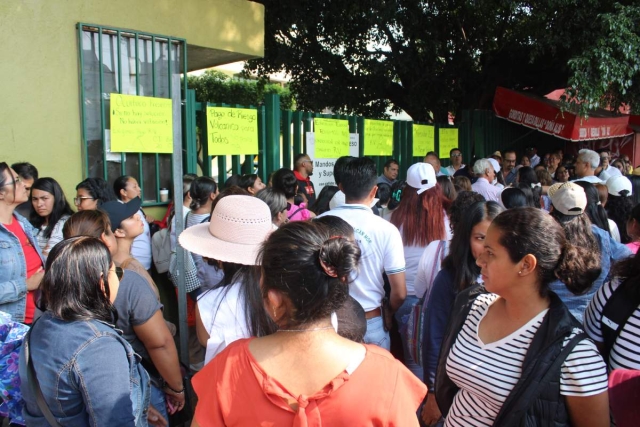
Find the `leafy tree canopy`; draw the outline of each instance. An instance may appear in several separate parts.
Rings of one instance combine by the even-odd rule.
[[[273,93],[280,95],[281,108],[286,109],[292,109],[294,104],[292,94],[288,87],[283,87],[278,84],[270,83],[266,78],[259,78],[258,80],[240,79],[233,78],[217,70],[208,70],[199,76],[188,76],[188,87],[195,90],[196,94],[196,99],[201,102],[235,104],[244,106],[255,105],[259,105],[263,100],[265,95]]]
[[[315,111],[328,107],[340,112],[376,117],[383,117],[388,108],[405,110],[414,120],[445,122],[449,111],[457,115],[463,109],[490,108],[497,85],[543,95],[559,88],[569,88],[569,102],[578,104],[582,112],[592,106],[616,106],[625,101],[637,109],[640,93],[640,4],[635,0],[558,0],[532,1],[504,0],[371,0],[364,2],[337,0],[254,0],[265,5],[265,58],[249,61],[245,71],[262,75],[283,70],[291,74],[290,86],[299,108]]]

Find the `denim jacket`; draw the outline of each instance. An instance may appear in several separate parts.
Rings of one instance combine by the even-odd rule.
[[[17,322],[23,322],[26,308],[26,297],[27,293],[26,276],[27,269],[26,262],[19,240],[15,235],[5,228],[3,224],[0,224],[0,311],[3,311],[11,315],[13,320]],[[25,218],[18,214],[14,213],[14,219],[19,222],[30,242],[36,250],[44,265],[44,259],[36,239],[37,231]]]
[[[557,280],[550,284],[550,289],[557,294],[569,309],[572,315],[582,324],[584,312],[597,291],[608,278],[612,264],[628,257],[632,254],[629,248],[622,244],[615,241],[608,232],[592,224],[591,228],[600,249],[601,261],[601,272],[599,276],[588,291],[580,295],[575,295],[571,293],[561,281]]]
[[[65,321],[56,318],[46,311],[33,326],[30,335],[30,346],[31,357],[45,401],[58,422],[66,427],[94,426],[109,427],[148,427],[147,417],[150,395],[149,377],[132,348],[111,325],[97,320],[77,321]],[[27,380],[27,364],[22,350],[19,365],[25,407],[23,413],[28,426],[39,427],[49,426],[37,404],[35,395]]]

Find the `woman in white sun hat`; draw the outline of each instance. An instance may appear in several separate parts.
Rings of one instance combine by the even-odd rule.
[[[263,201],[251,196],[239,195],[229,195],[219,200],[213,210],[210,222],[193,226],[184,231],[179,237],[180,244],[186,249],[203,257],[208,263],[217,265],[224,273],[224,279],[199,297],[196,312],[196,329],[199,341],[206,348],[205,365],[231,343],[239,339],[254,336],[264,336],[270,332],[273,326],[263,309],[263,301],[260,289],[257,256],[262,243],[273,230],[270,209]]]

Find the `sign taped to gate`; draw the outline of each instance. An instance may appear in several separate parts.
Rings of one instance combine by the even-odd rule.
[[[435,151],[435,137],[434,126],[413,124],[413,157],[423,157],[427,153],[431,151]]]
[[[207,121],[208,155],[225,155],[258,154],[258,114],[256,109],[231,108],[223,107],[207,107]]]
[[[344,120],[320,118],[314,118],[315,158],[337,158],[343,156],[349,155],[349,128],[348,121]]]
[[[365,119],[364,128],[364,156],[389,156],[393,155],[393,131],[394,125],[392,121],[376,120]]]
[[[439,128],[439,158],[449,158],[449,154],[451,149],[455,148],[459,148],[458,143],[458,128]]]
[[[314,167],[313,174],[310,178],[313,183],[318,195],[320,193],[322,188],[328,185],[335,185],[335,180],[333,176],[333,169],[337,158],[320,158],[316,149],[316,143],[317,135],[311,132],[306,132],[306,153],[313,159]],[[355,157],[359,157],[359,134],[353,133],[349,135],[349,149],[346,155],[349,155]]]
[[[167,153],[173,153],[173,132],[172,99],[148,97],[111,93],[110,98],[110,118],[111,152]]]

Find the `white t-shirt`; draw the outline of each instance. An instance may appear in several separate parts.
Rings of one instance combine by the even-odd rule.
[[[147,271],[151,268],[152,259],[151,244],[151,238],[149,225],[142,210],[139,210],[138,213],[139,214],[144,226],[144,232],[135,238],[132,244],[131,251],[131,255],[142,264]]]
[[[238,339],[247,338],[251,336],[247,326],[244,304],[244,298],[240,293],[241,283],[235,283],[208,291],[201,295],[197,303],[202,322],[210,337],[206,344],[205,365],[230,344]]]
[[[608,222],[611,236],[616,242],[621,243],[621,238],[618,226],[617,225],[613,220],[609,219],[608,218]]]
[[[515,332],[493,343],[484,344],[478,336],[478,327],[491,304],[499,298],[497,294],[483,294],[476,299],[447,359],[446,370],[450,378],[460,389],[455,397],[446,419],[445,426],[491,426],[505,401],[522,374],[522,365],[532,340],[548,310],[544,310]],[[560,386],[560,394],[566,396],[592,396],[607,390],[608,382],[606,367],[593,342],[586,339],[579,342],[571,352],[561,367]],[[576,328],[570,336],[564,340],[565,345],[581,330]]]
[[[623,327],[620,333],[614,342],[607,362],[611,370],[621,368],[625,369],[640,370],[640,341],[637,339],[640,334],[640,307],[638,307],[631,316]],[[584,327],[587,334],[594,340],[598,342],[604,342],[601,326],[602,314],[605,305],[615,290],[622,283],[618,277],[612,280],[604,283],[596,293],[590,303],[585,312],[584,319]]]
[[[414,289],[415,295],[419,298],[425,297],[425,303],[428,301],[434,280],[441,267],[441,257],[436,255],[441,241],[437,240],[429,243],[429,244],[424,251],[419,261],[414,282]],[[442,255],[447,256],[450,246],[450,241],[447,241],[446,247],[442,249],[445,253]]]
[[[407,295],[421,297],[424,292],[418,293],[415,288],[415,283],[418,273],[421,259],[426,250],[430,246],[405,246],[403,247],[406,266],[406,271],[405,275],[406,281]],[[448,217],[445,212],[444,223],[446,234],[446,241],[450,240],[452,236],[450,228],[450,223]]]
[[[384,294],[383,272],[389,275],[405,272],[405,264],[402,240],[399,232],[395,226],[374,214],[368,206],[356,204],[344,204],[324,213],[320,217],[328,215],[340,217],[353,227],[355,238],[361,250],[361,259],[357,274],[353,282],[350,286],[350,295],[359,302],[366,312],[380,307]]]

